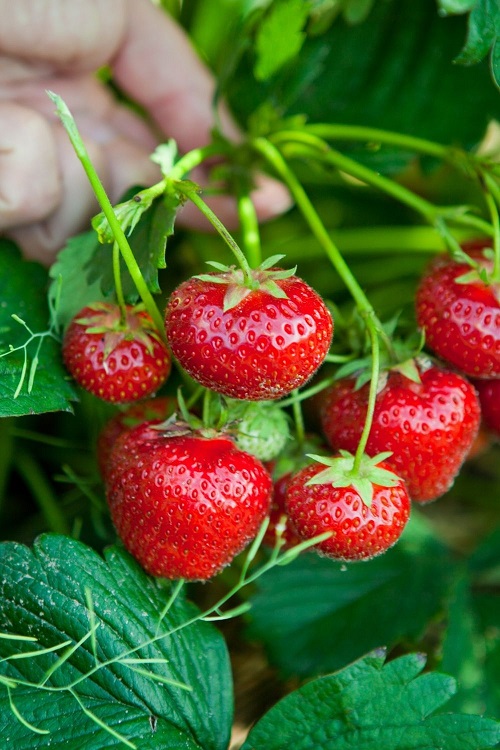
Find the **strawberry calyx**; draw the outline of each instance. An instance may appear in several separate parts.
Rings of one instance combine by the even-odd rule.
[[[193,277],[206,282],[228,285],[223,302],[223,310],[227,311],[234,308],[252,292],[258,290],[264,291],[276,298],[287,298],[286,294],[276,282],[294,276],[297,267],[287,270],[275,267],[275,264],[285,257],[284,255],[275,255],[268,258],[256,268],[247,270],[234,266],[229,266],[213,261],[206,262],[220,273],[200,274]]]
[[[380,465],[391,456],[392,452],[382,452],[373,457],[363,454],[355,467],[355,455],[345,450],[339,450],[338,454],[332,457],[313,454],[309,454],[309,458],[327,467],[309,479],[305,485],[330,484],[337,488],[352,487],[360,496],[364,504],[369,508],[372,504],[374,493],[374,485],[385,487],[393,487],[401,481],[400,477],[390,470]]]
[[[144,305],[127,306],[123,309],[116,305],[104,302],[97,302],[87,306],[87,310],[92,310],[91,314],[76,318],[75,322],[85,327],[86,333],[93,334],[102,334],[104,339],[103,351],[104,359],[108,358],[115,349],[124,341],[133,341],[143,344],[149,354],[153,354],[153,339],[162,344],[161,337],[149,315],[143,314],[145,310]]]
[[[463,258],[455,258],[456,262],[470,266],[470,269],[454,278],[454,282],[461,285],[476,284],[483,286],[491,287],[496,299],[500,301],[500,282],[494,249],[490,246],[484,246],[479,250],[476,248],[472,247],[469,254],[466,249],[463,249]]]
[[[413,331],[405,337],[397,337],[393,334],[397,324],[397,317],[384,324],[380,339],[382,345],[379,357],[379,380],[378,393],[383,388],[386,381],[388,372],[393,371],[397,372],[416,383],[420,383],[420,374],[423,363],[422,351],[425,343],[424,331]],[[367,353],[357,357],[340,366],[336,372],[334,379],[338,380],[347,377],[355,377],[355,389],[358,390],[372,379],[372,351]]]

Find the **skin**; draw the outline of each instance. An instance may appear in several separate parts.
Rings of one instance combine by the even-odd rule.
[[[182,153],[209,142],[214,120],[212,106],[214,79],[197,56],[180,26],[148,0],[17,0],[0,0],[0,210],[0,233],[18,242],[27,257],[49,263],[68,237],[84,229],[98,208],[88,181],[45,92],[48,88],[63,97],[74,115],[91,158],[113,203],[117,201],[127,187],[134,184],[151,185],[161,177],[148,155],[166,137],[175,139]],[[261,178],[253,197],[261,221],[283,212],[290,204],[285,188],[268,178]],[[147,122],[119,104],[95,76],[96,69],[109,64],[118,87],[149,114]],[[211,200],[212,209],[231,227],[237,223],[233,199],[219,195]],[[194,228],[207,228],[206,221],[191,204],[183,209],[179,221]],[[241,136],[229,113],[221,106],[219,116],[224,133],[237,140]],[[202,184],[207,183],[207,174],[202,168],[190,176]]]

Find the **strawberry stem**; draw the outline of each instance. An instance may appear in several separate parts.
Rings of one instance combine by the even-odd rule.
[[[182,181],[177,181],[174,186],[176,190],[189,199],[195,205],[208,220],[217,231],[229,247],[243,272],[245,281],[245,285],[252,289],[256,287],[250,266],[243,252],[232,236],[220,220],[201,197],[198,191],[199,189],[191,183]]]
[[[297,442],[299,446],[303,446],[305,441],[305,428],[303,414],[301,406],[301,401],[298,397],[300,391],[295,390],[292,395],[294,397],[292,403],[292,407],[294,419],[295,427],[295,434]]]
[[[446,217],[457,224],[473,227],[485,234],[492,235],[492,226],[483,219],[467,214],[436,206],[398,183],[383,176],[338,151],[333,149],[324,141],[306,132],[283,131],[272,136],[272,143],[278,143],[282,142],[281,151],[289,157],[298,155],[304,157],[308,156],[323,161],[337,169],[379,190],[411,208],[422,215],[430,224],[435,226]]]
[[[126,306],[123,289],[120,266],[120,251],[116,240],[113,244],[113,252],[112,257],[115,291],[117,299],[118,305],[121,311],[121,324],[125,324],[126,316]]]
[[[485,200],[489,210],[493,227],[494,253],[494,265],[490,280],[495,283],[500,283],[500,224],[498,208],[500,205],[500,189],[497,183],[486,173],[483,176],[483,182],[485,189]]]
[[[39,465],[31,453],[21,450],[16,450],[14,458],[14,465],[22,478],[31,491],[50,529],[57,533],[68,535],[71,533],[65,517],[60,508],[57,497],[55,496],[51,486]]]
[[[113,233],[116,242],[138,292],[162,339],[166,341],[163,319],[151,293],[146,283],[130,246],[116,216],[112,205],[89,157],[71,112],[62,98],[53,92],[47,91],[48,96],[55,103],[58,115],[67,133],[76,154],[82,164],[97,199]]]
[[[362,433],[355,454],[352,472],[356,474],[359,470],[371,429],[376,402],[380,369],[380,361],[379,338],[377,329],[373,321],[367,317],[366,324],[370,336],[372,353],[371,362],[371,374],[366,415]]]
[[[251,267],[257,268],[262,263],[262,258],[259,229],[257,217],[253,202],[247,193],[241,193],[238,197],[237,205],[239,218],[242,231],[243,244],[245,249],[245,253]]]
[[[304,125],[304,131],[325,140],[358,141],[376,145],[383,144],[435,157],[441,160],[456,164],[458,151],[428,140],[392,131],[387,131],[369,127],[337,124],[320,123],[316,124]],[[462,159],[469,156],[460,150],[459,154]]]
[[[378,320],[370,302],[359,285],[327,230],[300,182],[292,171],[276,146],[264,138],[257,138],[252,143],[255,149],[264,157],[286,184],[311,231],[324,250],[355,301],[360,313],[370,317],[377,322],[377,327],[382,331],[382,325]]]
[[[347,287],[356,303],[360,314],[364,319],[370,337],[372,350],[371,377],[367,413],[362,434],[355,457],[353,468],[353,473],[358,471],[371,428],[376,399],[380,367],[379,340],[379,335],[392,355],[393,351],[392,344],[368,299],[350,270],[337,247],[333,242],[324,225],[301,184],[293,173],[277,148],[270,142],[262,138],[258,138],[253,142],[255,147],[268,161],[287,185],[303,216]]]

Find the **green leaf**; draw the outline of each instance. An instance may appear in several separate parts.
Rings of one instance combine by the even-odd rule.
[[[71,401],[76,399],[76,395],[61,361],[59,342],[49,334],[49,310],[46,297],[47,273],[43,267],[36,263],[23,260],[17,248],[8,241],[0,240],[0,250],[2,261],[0,276],[0,350],[3,355],[0,359],[0,378],[2,385],[0,396],[0,416],[17,416],[57,411],[71,411]],[[26,326],[35,334],[45,334],[32,336]],[[10,348],[17,350],[8,352]]]
[[[82,309],[89,304],[104,300],[108,297],[102,292],[100,279],[96,276],[92,283],[88,281],[86,269],[92,265],[94,258],[100,247],[94,231],[89,231],[69,239],[63,249],[59,252],[56,260],[49,270],[49,275],[52,280],[49,290],[49,297],[53,305],[58,300],[56,317],[58,325],[65,328],[73,317]]]
[[[466,65],[476,64],[481,61],[487,54],[500,33],[500,9],[497,0],[477,0],[469,16],[467,39],[465,45],[460,54],[454,61]]]
[[[444,15],[448,15],[459,14],[464,13],[469,11],[473,8],[477,1],[478,0],[438,0],[438,5],[440,12]]]
[[[243,120],[264,104],[272,104],[281,116],[286,117],[300,113],[308,116],[309,121],[339,123],[377,127],[471,148],[480,141],[491,118],[500,119],[500,101],[486,64],[464,67],[453,63],[467,33],[465,16],[439,17],[434,0],[407,3],[389,0],[376,3],[366,22],[351,26],[339,18],[325,34],[306,40],[299,54],[274,78],[266,82],[252,80],[250,59],[244,60],[228,93],[233,108]],[[375,152],[368,147],[343,145],[352,155],[384,172],[400,170],[413,155],[382,147]],[[463,106],[463,96],[456,93],[467,91],[467,107]]]
[[[284,750],[289,747],[298,750],[380,750],[419,750],[434,748],[442,750],[476,750],[493,747],[500,738],[500,723],[481,717],[456,714],[434,714],[454,693],[456,688],[453,678],[434,672],[422,674],[426,658],[421,654],[409,654],[384,664],[384,652],[378,651],[334,674],[310,682],[281,700],[252,729],[241,750]]]
[[[269,79],[273,75],[287,62],[295,57],[301,48],[306,36],[303,29],[309,13],[309,4],[303,0],[280,0],[272,4],[270,12],[264,17],[257,34],[256,43],[257,60],[254,69],[256,79],[261,81]]]
[[[127,553],[116,546],[107,550],[104,559],[85,545],[60,535],[40,536],[32,550],[17,543],[0,544],[0,632],[35,637],[40,651],[71,640],[73,647],[26,658],[7,659],[24,651],[34,651],[34,643],[0,638],[0,729],[13,748],[82,747],[91,750],[127,746],[111,734],[116,731],[131,747],[198,750],[226,750],[232,721],[232,686],[227,651],[222,637],[210,624],[199,621],[187,625],[199,612],[184,598],[177,584],[161,585],[146,575]],[[2,677],[18,683],[9,696]],[[42,731],[50,731],[49,737],[33,733],[25,721]],[[10,699],[24,722],[20,721],[10,707]]]
[[[354,25],[360,23],[366,20],[374,4],[374,0],[347,0],[343,12],[343,16],[347,24]]]
[[[484,659],[485,653],[483,640],[476,614],[473,608],[470,591],[471,581],[465,572],[456,582],[449,601],[446,632],[442,647],[442,660],[440,666],[442,670],[456,677],[459,688],[456,695],[452,700],[452,707],[456,710],[462,710],[468,713],[482,713],[484,709],[482,690],[485,677],[484,672]]]
[[[307,553],[287,567],[272,570],[259,580],[250,615],[249,635],[263,642],[272,663],[286,675],[312,676],[336,669],[380,645],[390,647],[407,639],[418,640],[430,621],[443,607],[454,576],[455,565],[450,555],[421,525],[418,515],[414,512],[397,546],[381,556],[370,561],[345,565]]]
[[[66,245],[59,253],[49,273],[52,282],[49,291],[49,296],[52,301],[59,297],[57,321],[64,329],[76,313],[88,304],[113,298],[115,289],[112,260],[112,244],[100,244],[95,231],[91,230],[69,239]],[[159,198],[154,201],[150,209],[143,214],[128,239],[148,287],[152,293],[159,293],[158,269],[165,268],[165,249],[167,237],[173,233],[177,204],[174,198],[169,199]],[[121,258],[120,263],[122,274],[123,287],[126,301],[132,304],[137,302],[139,296],[134,283]],[[124,202],[138,192],[141,188],[132,188],[124,198]]]

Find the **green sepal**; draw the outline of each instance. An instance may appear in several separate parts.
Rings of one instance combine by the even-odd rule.
[[[478,266],[472,270],[465,273],[459,276],[454,279],[455,283],[461,284],[478,283],[483,283],[488,286],[491,282],[487,269]]]
[[[258,267],[262,270],[267,270],[271,268],[281,261],[281,260],[287,256],[284,254],[278,254],[271,256],[264,260]]]
[[[326,469],[313,476],[307,481],[306,486],[324,484],[330,484],[339,488],[352,486],[359,495],[366,506],[370,507],[373,500],[373,486],[394,487],[401,479],[392,471],[378,465],[391,456],[391,452],[383,452],[373,457],[363,454],[359,466],[355,469],[355,456],[342,449],[337,456],[329,457],[314,455],[309,455],[310,458],[327,467]]]
[[[167,177],[175,164],[178,156],[178,150],[177,145],[174,139],[169,139],[169,141],[158,146],[150,157],[150,160],[159,165],[162,173],[164,177]]]
[[[227,289],[223,303],[223,311],[226,312],[229,310],[234,308],[248,296],[253,290],[247,286],[236,284],[230,284]]]

